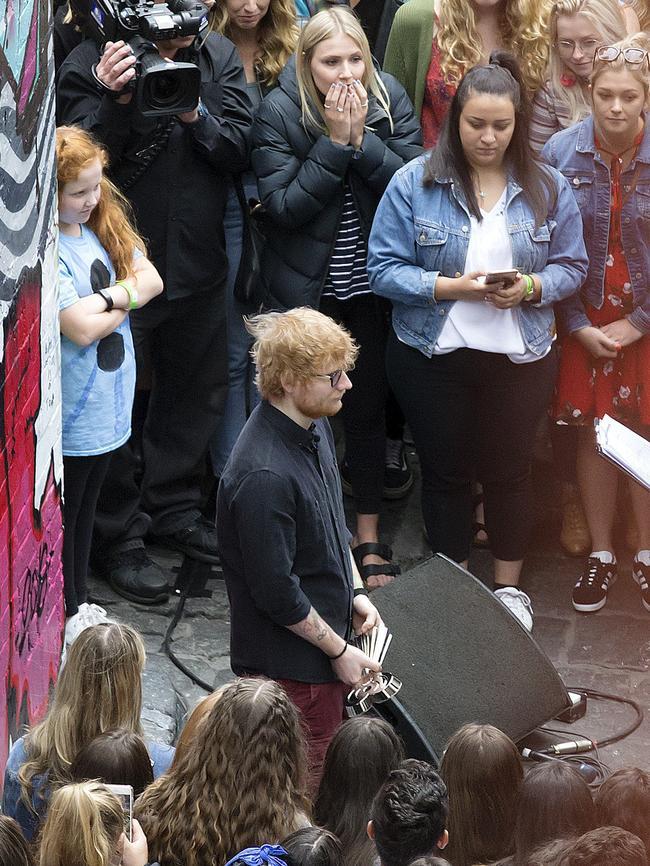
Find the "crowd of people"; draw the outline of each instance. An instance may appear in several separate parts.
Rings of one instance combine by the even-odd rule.
[[[491,547],[495,595],[530,632],[533,605],[519,584],[532,526],[532,446],[546,417],[563,497],[562,545],[587,559],[573,590],[573,607],[588,614],[601,609],[617,576],[616,497],[627,495],[627,534],[642,605],[650,611],[650,493],[622,477],[596,453],[592,421],[608,413],[647,438],[650,420],[650,133],[645,127],[650,87],[649,15],[643,0],[351,0],[351,4],[286,0],[209,0],[200,33],[161,38],[147,49],[163,60],[199,67],[200,98],[172,114],[143,107],[142,66],[130,42],[87,39],[96,10],[71,0],[55,19],[62,413],[65,494],[64,575],[67,655],[46,716],[13,745],[5,771],[0,864],[52,866],[461,866],[591,866],[647,864],[650,777],[642,770],[620,770],[593,793],[575,768],[554,760],[525,772],[516,745],[491,725],[466,724],[451,738],[438,769],[406,757],[399,736],[380,718],[341,719],[350,688],[382,689],[382,667],[352,640],[382,624],[369,591],[398,579],[400,569],[381,533],[382,500],[405,496],[414,482],[404,443],[407,426],[420,461],[424,528],[431,548],[466,566],[473,543]],[[202,701],[189,717],[175,749],[142,740],[140,702],[144,647],[135,630],[112,622],[87,593],[89,567],[129,600],[152,605],[168,598],[167,577],[146,552],[147,537],[205,563],[221,562],[231,607],[231,665],[238,678]],[[125,828],[123,805],[108,785],[131,785],[136,804]],[[339,461],[328,419],[340,412],[346,445]],[[354,497],[355,526],[347,526],[342,490]]]
[[[71,646],[46,717],[13,746],[5,773],[0,826],[0,866],[272,866],[478,866],[482,864],[510,866],[646,866],[650,839],[647,817],[650,801],[650,773],[634,768],[617,770],[593,792],[575,765],[553,759],[524,771],[518,748],[503,732],[488,724],[466,724],[449,739],[439,768],[406,756],[401,739],[387,722],[377,716],[359,716],[342,723],[329,745],[319,785],[310,792],[306,746],[297,709],[278,682],[261,678],[238,678],[201,700],[188,716],[175,748],[143,740],[139,717],[144,644],[133,628],[113,623],[89,626]],[[135,805],[126,813],[111,785],[131,786]]]

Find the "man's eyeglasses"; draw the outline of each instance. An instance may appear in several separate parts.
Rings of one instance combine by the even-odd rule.
[[[581,54],[592,59],[599,45],[598,41],[594,39],[576,40],[560,40],[555,43],[559,54],[564,57],[572,57],[576,48],[579,48]]]
[[[629,47],[622,49],[615,46],[602,46],[595,51],[595,59],[607,62],[615,62],[621,54],[625,62],[631,65],[639,65],[645,61],[650,63],[649,58],[648,51],[642,48],[633,47]]]
[[[314,378],[324,378],[329,379],[332,388],[335,388],[338,384],[343,374],[351,371],[352,367],[348,370],[341,369],[325,374],[313,374]]]

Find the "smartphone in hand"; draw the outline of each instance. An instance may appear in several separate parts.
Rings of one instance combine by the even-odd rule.
[[[503,283],[503,287],[508,287],[514,284],[518,277],[519,271],[516,269],[508,269],[506,270],[499,270],[488,272],[485,277],[485,285],[499,283]]]
[[[134,798],[132,786],[128,785],[106,784],[107,788],[118,797],[122,805],[124,816],[124,832],[126,837],[130,842],[133,841],[132,836],[133,808],[133,800]]]

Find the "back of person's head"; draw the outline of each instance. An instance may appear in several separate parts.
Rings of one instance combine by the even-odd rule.
[[[531,150],[529,142],[529,125],[532,107],[520,68],[513,54],[501,50],[491,52],[488,64],[473,66],[461,80],[442,125],[438,142],[427,161],[423,181],[425,186],[432,185],[436,178],[450,178],[460,186],[470,212],[480,221],[482,217],[474,186],[475,172],[466,156],[461,138],[461,115],[468,101],[473,97],[482,96],[502,98],[511,103],[514,113],[514,127],[505,155],[506,168],[523,190],[534,213],[537,226],[543,223],[555,198],[555,187],[545,166],[538,163]]]
[[[78,752],[70,768],[70,773],[73,781],[98,780],[107,784],[130,785],[133,789],[134,797],[138,797],[153,780],[153,772],[151,760],[145,743],[142,737],[132,731],[122,728],[100,734]]]
[[[441,764],[440,773],[448,788],[450,814],[448,827],[450,839],[447,855],[454,866],[466,866],[498,860],[511,852],[516,807],[523,775],[523,770],[519,752],[510,738],[492,725],[466,724],[457,731],[448,742]]]
[[[0,866],[33,866],[33,862],[31,852],[29,846],[22,833],[20,827],[14,819],[0,814]]]
[[[197,731],[199,726],[210,712],[221,694],[221,690],[219,689],[202,699],[197,703],[187,718],[177,741],[172,766],[182,759],[187,749],[193,749],[196,737],[198,736]]]
[[[34,775],[46,772],[54,784],[70,781],[70,767],[78,752],[96,736],[105,731],[122,727],[142,735],[140,719],[142,687],[141,676],[145,661],[145,648],[140,635],[131,627],[114,623],[103,623],[84,629],[68,650],[66,663],[60,671],[50,708],[44,720],[30,731],[26,739],[27,760],[18,773],[26,797],[31,793],[31,781]]]
[[[596,813],[598,824],[618,827],[637,835],[643,842],[650,857],[650,773],[637,768],[624,768],[613,773],[600,787],[595,796]]]
[[[447,839],[448,800],[446,786],[434,768],[425,762],[410,759],[402,762],[398,769],[392,771],[374,799],[370,813],[371,823],[368,830],[375,843],[382,866],[403,866],[416,858],[434,853],[438,847],[444,847]]]
[[[627,831],[616,827],[605,826],[590,831],[575,840],[566,853],[559,862],[557,866],[649,866],[644,844],[639,837]]]
[[[298,711],[278,683],[260,678],[241,679],[223,685],[207,716],[197,725],[193,748],[186,748],[170,770],[151,784],[136,804],[136,814],[148,839],[151,858],[164,865],[178,861],[186,866],[212,866],[215,862],[224,863],[238,852],[264,839],[273,845],[304,823],[308,804],[305,796],[306,764],[304,741]]]
[[[263,399],[280,398],[284,395],[283,379],[303,383],[320,374],[338,368],[348,370],[352,368],[359,350],[348,331],[321,312],[301,306],[282,313],[274,312],[257,315],[247,320],[246,327],[255,340],[252,351],[256,367],[256,384]]]
[[[99,782],[84,782],[64,786],[54,793],[50,802],[47,818],[43,827],[40,844],[40,866],[112,866],[115,861],[115,852],[124,828],[124,814],[119,798]]]
[[[573,844],[574,838],[566,838],[553,840],[537,847],[528,854],[524,862],[526,866],[563,866],[564,862],[564,857]],[[510,858],[506,861],[511,866],[512,862]],[[497,864],[497,866],[502,866],[502,864]]]
[[[372,860],[373,846],[366,833],[366,826],[373,799],[391,771],[397,768],[404,757],[403,745],[391,725],[379,718],[360,716],[349,720],[341,726],[328,747],[320,785],[314,804],[314,819],[317,824],[330,830],[339,838],[346,853],[345,857],[347,866],[361,866]]]
[[[342,844],[338,838],[328,830],[313,826],[298,829],[287,837],[281,843],[287,854],[286,862],[288,866],[343,866],[344,860]]]
[[[528,854],[535,848],[551,840],[579,836],[596,826],[594,808],[590,788],[574,767],[561,761],[550,761],[530,768],[521,785],[517,807],[514,834],[514,866],[525,866]]]

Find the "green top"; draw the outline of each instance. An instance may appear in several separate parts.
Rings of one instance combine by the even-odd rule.
[[[421,116],[427,74],[431,60],[431,51],[434,33],[434,23],[440,9],[440,0],[408,0],[396,13],[389,37],[384,62],[384,70],[396,77],[403,86],[411,99],[417,118]]]

